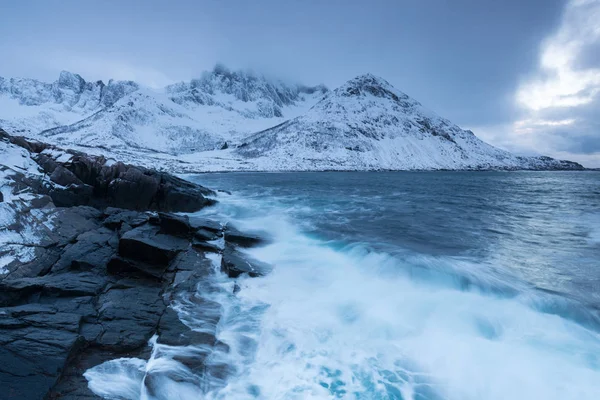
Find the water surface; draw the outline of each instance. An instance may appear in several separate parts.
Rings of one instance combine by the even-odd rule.
[[[213,294],[224,310],[217,337],[231,347],[221,360],[229,365],[231,373],[223,386],[207,384],[201,393],[174,385],[168,389],[168,398],[253,399],[411,399],[415,400],[600,399],[600,172],[393,172],[387,173],[242,173],[198,175],[188,178],[209,187],[231,191],[231,195],[220,193],[218,206],[203,210],[201,214],[228,221],[243,229],[264,230],[274,239],[270,245],[248,250],[249,255],[275,266],[267,277],[239,279],[240,292],[233,294],[233,282],[222,275],[215,284],[223,289]],[[151,398],[143,394],[127,398]]]

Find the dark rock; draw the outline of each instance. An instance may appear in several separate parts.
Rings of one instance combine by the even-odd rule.
[[[52,174],[59,164],[51,157],[44,154],[38,154],[35,159],[38,164],[43,170],[46,174]]]
[[[222,232],[216,232],[211,230],[203,229],[205,228],[201,228],[194,232],[194,238],[198,240],[205,241],[210,241],[215,240],[222,236]]]
[[[225,241],[231,243],[238,245],[242,247],[252,247],[266,244],[270,241],[264,236],[257,233],[243,233],[231,225],[227,225],[224,232]]]
[[[195,216],[191,216],[193,217],[189,217],[189,223],[193,230],[196,231],[200,229],[206,230],[222,235],[223,228],[222,224],[216,221],[211,220]]]
[[[118,208],[108,207],[103,213],[108,216],[104,219],[103,224],[108,228],[117,230],[120,229],[123,223],[127,224],[132,227],[136,227],[142,225],[147,222],[149,218],[148,214],[136,211],[125,210]]]
[[[54,386],[45,398],[48,400],[99,400],[100,398],[89,389],[87,380],[83,375],[87,369],[91,368],[109,360],[121,357],[143,357],[142,351],[124,352],[116,352],[110,349],[92,348],[87,348],[84,352],[76,355],[62,372],[59,382]]]
[[[62,166],[58,165],[54,170],[50,176],[50,180],[58,184],[63,186],[76,185],[81,185],[82,183],[72,172]]]
[[[111,200],[111,203],[118,207],[139,210],[143,210],[150,209],[154,198],[157,194],[160,184],[160,180],[155,176],[145,173],[138,168],[130,167],[122,174],[118,180],[113,180],[108,183],[108,195]]]
[[[212,262],[205,257],[203,251],[221,251],[218,247],[205,241],[224,236],[221,225],[213,221],[164,213],[154,214],[147,211],[194,211],[214,203],[212,191],[168,174],[120,163],[107,166],[104,158],[69,150],[71,161],[61,162],[51,156],[61,150],[52,146],[11,136],[0,130],[0,140],[7,140],[35,153],[32,157],[51,179],[17,173],[10,175],[12,190],[30,192],[36,197],[18,212],[28,220],[18,218],[8,229],[20,234],[33,226],[40,241],[32,246],[36,259],[27,262],[12,261],[0,282],[0,392],[9,398],[30,399],[96,399],[83,375],[86,370],[105,361],[121,357],[150,357],[148,341],[154,334],[159,333],[159,343],[190,347],[176,359],[185,367],[175,371],[151,371],[144,382],[148,390],[161,393],[163,379],[173,379],[205,388],[207,375],[211,384],[226,375],[227,366],[211,363],[206,358],[214,351],[227,352],[227,345],[216,340],[216,330],[221,314],[221,306],[200,296],[198,292],[219,290],[208,277],[216,272]],[[187,311],[179,317],[173,309],[167,307],[174,300]],[[0,256],[8,251],[0,248]]]
[[[182,323],[176,311],[169,307],[162,316],[160,322],[158,332],[158,343],[174,346],[181,346],[200,345],[211,346],[216,343],[215,333],[211,331],[200,332],[191,330],[189,327]]]
[[[53,272],[69,269],[90,270],[105,271],[107,265],[110,259],[116,254],[117,248],[117,238],[115,233],[105,228],[99,228],[99,229],[82,233],[76,239],[75,243],[65,246],[63,253],[59,260],[53,268]]]
[[[201,271],[203,277],[208,275],[213,272],[212,262],[209,259],[205,258],[203,254],[191,249],[180,253],[175,260],[171,263],[171,268],[178,271],[192,271],[197,272]]]
[[[233,246],[229,245],[226,245],[223,253],[221,265],[221,270],[227,274],[230,278],[236,278],[245,273],[252,277],[264,276],[273,269],[267,264],[254,260],[242,253]]]
[[[126,233],[132,230],[133,228],[132,226],[127,223],[122,223],[118,231],[119,237],[121,237]]]
[[[55,383],[71,354],[81,342],[77,333],[81,317],[76,314],[58,312],[53,308],[40,307],[36,308],[27,306],[26,307],[4,308],[0,314],[0,381],[3,398],[34,399],[41,399]],[[5,322],[12,320],[12,328],[8,329]]]
[[[35,258],[31,261],[14,266],[12,271],[10,274],[10,278],[32,277],[47,274],[60,258],[61,249],[55,248],[41,248],[39,247],[34,250]]]
[[[61,207],[71,207],[83,205],[85,206],[90,205],[94,205],[94,198],[93,187],[89,185],[71,185],[71,186],[64,188],[59,187],[55,188],[50,191],[50,196],[55,205]]]
[[[50,177],[51,181],[61,185],[46,190],[56,205],[67,207],[82,205],[88,205],[100,208],[111,206],[136,210],[152,210],[178,212],[195,212],[206,206],[214,204],[215,200],[204,197],[215,195],[213,191],[196,184],[184,180],[166,173],[125,164],[118,162],[112,165],[106,165],[106,159],[102,156],[94,156],[75,151],[68,150],[72,157],[68,162],[59,162],[42,153],[32,157]],[[0,138],[22,147],[31,152],[38,153],[48,148],[58,151],[64,151],[56,147],[9,135],[0,129]],[[42,180],[36,177],[38,186],[43,186]],[[21,178],[31,180],[26,176]]]
[[[163,279],[167,266],[159,264],[151,264],[141,261],[128,259],[116,256],[116,257],[111,258],[107,265],[107,272],[110,274],[131,277],[143,277],[161,280]]]
[[[218,246],[214,244],[205,242],[205,241],[194,239],[192,242],[192,247],[199,250],[204,251],[215,253],[221,253],[222,249]]]
[[[159,226],[160,224],[160,219],[158,215],[159,214],[150,214],[148,222],[152,225]]]
[[[52,206],[53,207],[51,196],[43,195],[41,196],[37,196],[36,198],[32,199],[30,203],[32,208],[39,209]]]
[[[97,343],[103,346],[109,346],[120,351],[133,350],[145,345],[155,332],[158,322],[166,307],[160,295],[162,288],[161,284],[138,286],[129,287],[117,285],[100,295],[98,301],[99,307],[99,321],[104,330],[97,339]]]
[[[215,193],[206,189],[173,176],[165,174],[161,176],[161,189],[157,195],[156,210],[176,212],[194,212],[211,205],[215,204],[216,200],[204,197],[204,195],[213,195]]]
[[[28,277],[13,279],[6,279],[0,282],[0,305],[16,305],[27,300],[34,294],[40,297],[59,297],[90,296],[97,295],[106,284],[106,279],[94,274],[86,272],[80,272],[78,273],[64,273],[53,275],[48,275],[37,277]]]
[[[63,209],[58,209],[56,213],[56,217],[53,222],[56,226],[53,230],[55,237],[55,244],[60,245],[64,245],[75,241],[78,236],[85,232],[91,231],[100,227],[100,218],[102,214],[99,210],[89,207],[80,206]]]
[[[167,213],[159,213],[159,223],[160,229],[162,233],[184,237],[189,236],[191,229],[188,218],[187,216],[181,216],[173,214]]]
[[[189,242],[184,239],[158,233],[157,229],[150,225],[143,225],[125,233],[121,238],[119,242],[119,253],[121,256],[148,263],[162,265],[166,266],[179,252],[184,250],[189,247]]]

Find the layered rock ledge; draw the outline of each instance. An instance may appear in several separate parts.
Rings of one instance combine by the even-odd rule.
[[[207,361],[212,351],[227,351],[227,346],[216,338],[217,325],[221,316],[221,307],[197,290],[198,284],[221,270],[233,278],[245,274],[257,276],[268,272],[269,267],[246,258],[239,248],[261,244],[264,239],[243,233],[214,221],[175,214],[171,212],[193,212],[214,204],[215,192],[165,173],[120,163],[109,165],[105,159],[11,136],[0,129],[0,169],[2,181],[0,203],[0,380],[3,399],[73,399],[98,398],[89,388],[83,372],[110,359],[125,357],[149,358],[150,354],[149,339],[156,337],[157,343],[172,346],[189,346],[195,350],[177,360],[186,372],[174,378],[199,385],[202,376],[210,376],[213,382],[223,381],[229,372],[227,365]],[[201,329],[193,329],[182,323],[174,306],[175,302],[193,305]],[[144,378],[144,386],[150,393],[157,390],[161,377],[149,372]],[[218,253],[222,260],[219,268],[207,257],[207,253]]]

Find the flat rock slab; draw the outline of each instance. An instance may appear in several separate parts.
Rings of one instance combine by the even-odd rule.
[[[188,216],[183,216],[167,213],[159,213],[159,224],[161,233],[169,234],[184,237],[188,237],[192,231],[189,221]]]
[[[75,273],[69,272],[55,275],[47,275],[39,277],[10,279],[6,279],[0,282],[0,305],[10,306],[19,304],[28,301],[34,294],[38,299],[41,297],[49,297],[53,298],[62,297],[93,296],[98,294],[107,283],[106,278],[89,272],[83,272]]]
[[[151,225],[145,225],[140,227],[133,229],[123,234],[119,242],[119,255],[136,260],[151,264],[166,265],[180,252],[189,247],[189,240],[159,233],[158,229]]]
[[[121,284],[115,286],[99,296],[98,302],[100,306],[98,311],[99,315],[99,322],[103,329],[96,342],[100,345],[117,349],[121,351],[132,350],[146,345],[148,341],[154,333],[162,314],[167,306],[161,298],[162,285],[150,286],[125,287]]]
[[[37,307],[16,307],[0,309],[0,364],[0,385],[3,398],[28,399],[42,399],[44,393],[48,392],[59,376],[72,350],[79,340],[78,330],[81,316],[77,314],[58,312],[54,308]]]

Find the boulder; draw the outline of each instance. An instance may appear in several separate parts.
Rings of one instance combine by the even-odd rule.
[[[80,185],[71,185],[67,187],[56,187],[51,189],[50,196],[55,205],[61,207],[69,207],[80,206],[95,205],[94,198],[94,191],[93,186],[82,184]]]
[[[50,177],[51,181],[63,186],[76,185],[81,185],[84,183],[79,180],[75,174],[62,166],[58,165],[54,169]]]
[[[227,225],[224,231],[224,237],[226,242],[230,243],[235,244],[242,247],[253,247],[266,244],[270,241],[264,234],[242,232],[233,226]]]
[[[0,284],[0,305],[9,306],[21,304],[28,301],[34,296],[38,300],[45,297],[52,298],[62,297],[93,296],[98,294],[106,284],[106,279],[93,273],[85,272],[72,273],[71,271],[66,273],[53,274],[35,277],[27,277],[12,279],[4,279]]]
[[[157,177],[150,174],[146,174],[138,168],[130,167],[116,179],[109,181],[107,186],[108,188],[107,195],[110,200],[109,203],[117,207],[138,210],[143,210],[150,209],[154,199],[159,189],[160,181]]]
[[[169,213],[159,213],[159,222],[160,230],[162,233],[184,237],[188,237],[192,230],[190,226],[188,216],[182,216]]]

